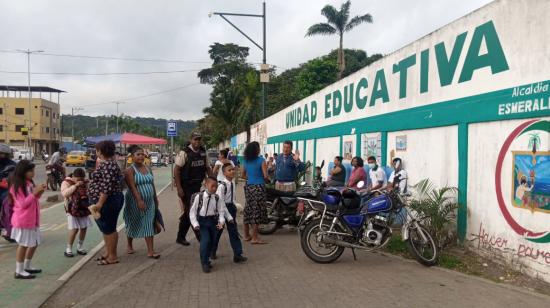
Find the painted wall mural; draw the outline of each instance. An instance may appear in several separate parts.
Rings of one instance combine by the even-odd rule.
[[[513,130],[511,134],[507,137],[499,153],[495,175],[495,184],[498,203],[501,212],[509,226],[519,235],[529,241],[536,243],[550,243],[550,224],[537,224],[536,221],[550,221],[550,152],[547,147],[541,148],[542,140],[550,140],[550,120],[530,120],[523,123]],[[532,213],[531,219],[520,219],[516,216],[512,215],[513,209],[521,209]],[[502,177],[503,168],[512,168],[511,179],[505,181]],[[504,162],[511,157],[512,166],[505,166]],[[510,196],[504,196],[503,190],[510,190]],[[504,185],[510,185],[509,189]]]

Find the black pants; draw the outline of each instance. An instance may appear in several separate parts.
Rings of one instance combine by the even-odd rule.
[[[184,212],[182,216],[180,216],[179,227],[177,238],[178,241],[182,241],[186,239],[187,234],[191,225],[189,214],[192,204],[191,196],[195,193],[199,192],[202,185],[202,182],[194,182],[188,183],[183,182],[182,185],[184,193],[184,196],[182,200],[184,207]],[[195,237],[199,240],[199,236],[198,232],[193,232],[195,233]]]

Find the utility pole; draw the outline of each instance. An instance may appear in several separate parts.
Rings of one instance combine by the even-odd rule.
[[[29,123],[28,130],[28,136],[29,148],[31,156],[32,156],[33,152],[32,139],[32,135],[31,137],[33,125],[32,124],[32,119],[31,115],[32,111],[31,97],[32,99],[31,85],[30,62],[30,56],[32,53],[36,53],[45,52],[42,50],[29,50],[31,49],[24,50],[18,49],[17,51],[21,53],[26,53],[27,55],[27,63],[28,69],[27,73],[28,81],[28,114],[29,112],[28,119]]]
[[[72,119],[71,128],[71,133],[73,148],[74,148],[75,141],[74,128],[74,114],[76,110],[77,112],[83,110],[83,108],[77,107],[72,107],[71,109],[72,113],[70,114],[72,114],[71,121]]]
[[[262,9],[263,11],[261,15],[257,14],[226,13],[222,12],[211,12],[207,15],[210,17],[213,15],[218,15],[261,50],[262,50],[263,54],[260,77],[260,81],[262,84],[261,116],[263,120],[265,117],[265,112],[266,90],[266,85],[269,81],[269,72],[268,74],[269,67],[266,62],[266,7],[265,0],[262,4]],[[257,43],[234,24],[228,19],[224,16],[254,17],[257,18],[262,18],[263,24],[263,42],[262,47]]]
[[[105,125],[106,128],[105,129],[105,135],[108,135],[108,124],[109,120],[106,116],[105,118],[106,122],[105,123],[106,127]]]
[[[118,135],[119,131],[119,106],[120,104],[124,104],[126,102],[114,102],[116,105],[116,132]]]

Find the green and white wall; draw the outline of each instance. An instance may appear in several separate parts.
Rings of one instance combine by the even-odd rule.
[[[498,0],[449,24],[390,54],[369,66],[335,83],[252,126],[250,139],[261,142],[265,153],[281,152],[283,140],[293,140],[305,159],[317,165],[323,160],[329,162],[336,155],[365,157],[372,153],[379,155],[382,165],[387,165],[393,157],[401,157],[413,183],[427,177],[438,185],[453,185],[459,188],[458,232],[460,240],[482,253],[515,266],[550,282],[550,211],[546,211],[550,197],[543,184],[550,184],[549,165],[550,91],[550,0]],[[528,187],[536,185],[524,202],[514,197],[522,169],[527,168]],[[533,165],[520,162],[520,155],[532,150],[533,135],[539,136]],[[241,133],[236,138],[244,144],[247,134]]]

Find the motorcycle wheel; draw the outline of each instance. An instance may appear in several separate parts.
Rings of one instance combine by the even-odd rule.
[[[57,182],[54,175],[53,174],[49,174],[51,175],[48,175],[47,183],[50,188],[52,191],[56,191],[57,189]]]
[[[272,214],[274,209],[273,207],[273,203],[271,201],[267,201],[266,204],[266,208],[267,214],[269,221],[267,224],[260,224],[258,230],[259,233],[263,235],[268,235],[272,234],[278,230],[280,226],[278,222],[269,218]]]
[[[315,262],[324,264],[336,261],[342,254],[345,248],[337,245],[321,243],[319,242],[320,238],[317,234],[321,229],[320,225],[321,223],[321,219],[315,219],[308,223],[302,233],[301,240],[301,246],[306,256]],[[325,219],[322,223],[323,229],[327,230],[330,228],[331,222]],[[343,232],[337,226],[335,231]]]
[[[409,237],[407,241],[407,246],[409,251],[415,258],[418,262],[426,266],[432,266],[437,263],[438,255],[438,251],[435,242],[429,232],[423,227],[419,225],[419,228],[410,227],[409,232]],[[422,242],[422,237],[419,232],[422,232],[428,241],[425,243]]]

